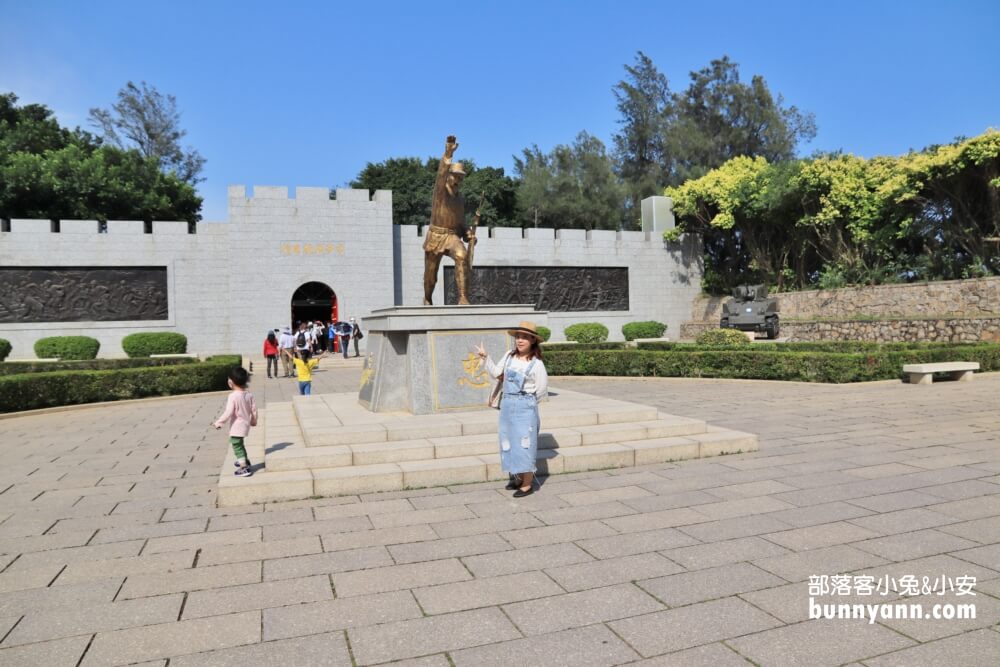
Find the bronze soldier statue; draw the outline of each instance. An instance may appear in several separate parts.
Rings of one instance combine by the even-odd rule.
[[[479,211],[476,212],[476,219],[471,229],[465,225],[464,199],[459,190],[466,175],[461,162],[452,162],[452,157],[458,146],[455,136],[447,136],[445,151],[439,163],[432,200],[431,224],[426,234],[423,247],[425,251],[424,305],[432,305],[432,294],[437,281],[438,270],[443,256],[448,255],[454,260],[459,305],[469,305],[468,292],[471,273],[471,253],[476,242],[475,230],[479,219]],[[462,239],[466,239],[470,245],[468,251]]]

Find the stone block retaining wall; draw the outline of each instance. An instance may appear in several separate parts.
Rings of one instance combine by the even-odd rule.
[[[785,293],[778,294],[781,319],[781,335],[794,341],[853,340],[888,342],[929,341],[1000,341],[1000,277],[912,284],[884,285]],[[692,321],[682,325],[681,338],[693,338],[704,329],[717,327],[723,305],[729,298],[700,296],[693,304]]]

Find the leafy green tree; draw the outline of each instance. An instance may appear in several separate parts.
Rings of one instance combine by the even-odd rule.
[[[109,219],[159,219],[196,221],[200,219],[201,200],[192,187],[172,174],[163,173],[155,159],[144,157],[134,150],[123,150],[100,144],[87,132],[62,128],[44,105],[18,106],[16,94],[0,94],[0,216],[12,218],[89,219],[105,221]]]
[[[181,147],[181,140],[188,134],[180,127],[180,116],[174,95],[164,95],[144,81],[138,86],[130,81],[118,92],[117,101],[110,109],[91,108],[89,118],[91,124],[100,130],[104,141],[120,149],[136,148],[145,157],[154,159],[163,171],[174,174],[184,182],[194,186],[205,179],[199,177],[206,160],[195,150]]]
[[[354,188],[391,190],[393,194],[393,220],[395,224],[427,225],[430,221],[433,188],[439,163],[437,158],[428,158],[425,162],[415,157],[403,158],[391,158],[379,163],[368,163],[349,185]],[[518,224],[516,191],[517,185],[514,180],[506,176],[502,168],[488,167],[478,168],[473,159],[462,159],[462,163],[467,174],[462,187],[467,215],[470,219],[482,200],[481,226],[514,226]]]
[[[737,157],[699,178],[665,190],[673,198],[679,225],[669,237],[688,231],[703,236],[706,258],[704,288],[718,293],[742,282],[766,282],[783,289],[962,278],[1000,274],[1000,256],[996,239],[1000,238],[1000,131],[990,130],[979,136],[895,158],[881,157],[868,160],[847,154],[819,155],[809,159],[769,163],[764,157]]]
[[[670,157],[666,150],[665,137],[673,106],[667,78],[659,72],[650,58],[639,50],[634,66],[624,66],[628,76],[613,87],[621,130],[613,136],[614,152],[618,173],[626,186],[630,210],[637,213],[641,199],[660,193],[670,171]]]
[[[391,158],[379,163],[368,163],[350,184],[352,188],[367,189],[373,192],[377,190],[392,190],[393,223],[398,224],[425,225],[430,223],[431,201],[437,163],[437,159],[428,159],[425,163],[415,156],[406,158]]]
[[[560,228],[605,229],[619,229],[625,192],[615,175],[612,162],[603,143],[585,131],[580,131],[572,145],[558,145],[548,154],[542,153],[537,145],[523,150],[521,158],[515,157],[515,171],[520,180],[518,198],[526,224],[532,224],[536,215],[540,226]]]
[[[665,149],[674,162],[669,178],[670,184],[678,184],[691,178],[697,178],[737,156],[763,157],[770,162],[791,160],[800,141],[810,141],[817,133],[813,114],[800,112],[795,106],[784,107],[782,95],[773,96],[762,76],[754,75],[749,85],[740,81],[739,66],[726,56],[711,62],[709,66],[690,74],[691,82],[685,91],[674,96],[675,113],[666,130]]]
[[[512,178],[506,175],[503,168],[492,167],[470,168],[468,161],[463,163],[468,174],[462,187],[464,193],[466,213],[470,220],[482,201],[480,225],[491,227],[509,227],[520,226],[519,212],[517,195],[518,183]]]
[[[634,211],[641,199],[657,193],[664,185],[677,186],[690,179],[700,177],[738,156],[762,157],[771,163],[792,160],[800,142],[811,140],[817,134],[813,114],[800,112],[795,106],[786,107],[781,96],[772,94],[763,77],[754,75],[749,84],[741,82],[738,65],[726,57],[712,61],[708,67],[690,73],[690,83],[683,92],[671,92],[666,78],[647,55],[639,51],[634,65],[625,65],[627,76],[613,87],[620,118],[620,130],[614,137],[616,168],[628,190],[629,208]]]

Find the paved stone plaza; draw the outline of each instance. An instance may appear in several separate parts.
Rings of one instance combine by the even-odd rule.
[[[553,378],[554,386],[633,401],[760,435],[760,452],[699,461],[551,477],[531,498],[515,501],[495,483],[216,509],[215,490],[228,439],[207,426],[224,404],[224,393],[87,408],[0,419],[4,455],[0,490],[0,665],[369,665],[448,666],[534,663],[544,665],[820,665],[995,665],[1000,659],[1000,374],[983,374],[970,383],[939,383],[920,387],[891,382],[838,386],[746,381]],[[918,602],[976,604],[975,620],[809,620],[809,577],[844,573],[888,580],[976,577],[975,596],[924,594]],[[360,365],[329,358],[314,378],[314,392],[348,391],[357,386]],[[252,386],[260,402],[289,400],[296,388],[293,379],[268,380],[258,373]],[[895,601],[900,593],[816,598],[819,603]]]

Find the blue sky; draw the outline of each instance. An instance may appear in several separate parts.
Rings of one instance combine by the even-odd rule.
[[[202,2],[0,0],[0,90],[53,108],[63,124],[85,126],[89,107],[108,107],[127,80],[143,80],[177,97],[188,142],[208,159],[201,188],[205,220],[226,220],[226,185],[345,186],[366,164],[394,157],[439,155],[447,133],[459,136],[459,157],[474,157],[478,164],[511,167],[512,155],[535,143],[545,151],[585,130],[609,144],[619,120],[611,90],[640,49],[650,56],[676,91],[687,87],[688,73],[727,53],[739,65],[744,81],[759,73],[788,103],[815,114],[819,133],[801,152],[839,149],[862,156],[893,155],[1000,127],[1000,1],[739,2],[436,2]]]

